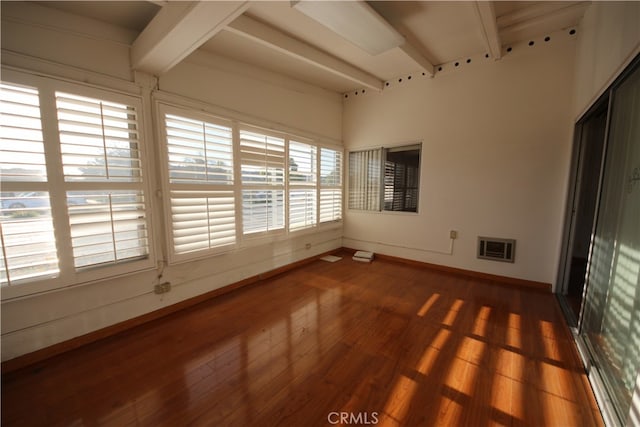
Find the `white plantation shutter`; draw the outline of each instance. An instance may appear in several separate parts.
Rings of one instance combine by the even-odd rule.
[[[285,139],[280,137],[241,127],[239,146],[242,187],[243,231],[245,235],[249,234],[262,233],[283,229],[285,225],[285,202],[284,197],[285,181]]]
[[[242,197],[243,221],[243,234],[260,233],[284,229],[284,190],[242,190]]]
[[[144,195],[138,191],[115,190],[111,191],[81,191],[67,192],[67,200],[75,265],[79,268],[146,257],[148,253],[148,242],[144,206]]]
[[[290,185],[307,186],[314,186],[316,182],[316,158],[317,148],[314,146],[309,144],[292,141],[289,144],[289,181]]]
[[[319,221],[322,222],[336,221],[342,219],[342,190],[338,189],[320,189],[320,214]]]
[[[40,112],[38,89],[2,83],[0,87],[0,124],[1,128],[0,141],[0,170],[3,182],[10,181],[46,181],[46,166]]]
[[[64,179],[67,184],[67,201],[74,262],[76,270],[147,258],[149,254],[148,230],[142,173],[139,133],[138,112],[134,106],[60,92],[56,92],[56,102],[61,155]]]
[[[317,177],[317,147],[309,144],[294,141],[290,141],[289,146],[289,228],[290,231],[311,227],[317,223],[316,218],[316,201],[317,193],[316,189]]]
[[[176,253],[186,253],[231,245],[235,243],[235,202],[234,191],[171,191],[171,208],[174,249]]]
[[[229,124],[216,124],[186,118],[170,114],[166,114],[165,119],[169,168],[170,183],[225,184],[233,184],[233,159],[232,130]]]
[[[272,136],[250,131],[245,129],[240,129],[240,147],[242,184],[261,184],[284,185],[285,149],[285,141],[283,138]]]
[[[56,101],[58,116],[58,126],[60,134],[60,147],[62,155],[63,169],[66,181],[81,181],[140,182],[142,178],[139,148],[138,121],[136,109],[129,106],[60,92],[56,92]]]
[[[342,218],[342,152],[340,151],[322,147],[320,150],[320,162],[319,221],[324,222],[337,221]]]
[[[316,199],[317,193],[315,189],[311,190],[307,189],[289,189],[289,228],[291,231],[310,227],[316,225]]]
[[[204,252],[208,253],[224,251],[236,243],[236,220],[235,207],[236,191],[234,187],[233,138],[231,123],[217,118],[192,113],[163,105],[162,107],[166,140],[169,190],[170,194],[169,207],[171,219],[171,237],[174,259],[188,259]]]
[[[40,110],[39,94],[36,88],[4,83],[0,83],[0,175],[2,191],[0,197],[0,285],[5,286],[15,285],[21,282],[58,276],[59,269],[49,197]]]

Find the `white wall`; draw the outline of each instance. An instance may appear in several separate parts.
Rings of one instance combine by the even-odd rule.
[[[572,96],[574,68],[575,36],[561,32],[552,34],[550,43],[538,39],[533,47],[518,45],[498,62],[479,57],[456,68],[450,64],[432,79],[417,74],[399,84],[396,79],[381,93],[351,94],[344,102],[344,141],[347,151],[359,148],[394,145],[409,141],[423,141],[419,214],[345,212],[344,241],[345,246],[475,271],[549,283],[554,282],[558,262],[566,183],[572,136]],[[476,259],[478,235],[517,239],[516,259],[514,264]],[[431,251],[448,252],[450,228],[459,231],[452,256]]]
[[[578,37],[576,64],[574,112],[576,120],[583,114],[613,81],[626,64],[630,62],[640,51],[640,2],[634,1],[627,2],[594,2],[586,11],[581,22]]]
[[[162,279],[172,283],[172,291],[160,296],[152,293],[153,286],[158,280],[159,269],[9,300],[3,299],[1,307],[2,355],[3,361],[118,323],[261,273],[341,246],[342,228],[338,225],[313,233],[299,234],[207,259],[165,267]],[[295,82],[227,60],[197,55],[159,79],[161,92],[190,97],[214,106],[219,111],[223,109],[280,130],[294,130],[327,142],[339,142],[342,128],[342,105],[340,96],[299,82]],[[133,77],[129,62],[129,43],[136,37],[128,31],[62,13],[54,13],[37,5],[2,2],[2,64],[117,88],[121,90],[131,84]],[[153,230],[156,242],[164,243],[160,202],[155,200]],[[158,141],[149,140],[147,146],[153,157]]]

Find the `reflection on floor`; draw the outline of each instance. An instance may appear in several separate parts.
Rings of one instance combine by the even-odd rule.
[[[446,425],[580,426],[603,425],[600,415],[553,295],[512,288],[455,275],[378,260],[370,264],[356,263],[347,256],[337,263],[317,262],[44,362],[2,378],[2,425],[112,425],[177,426],[181,425],[242,426],[380,425],[389,426]]]

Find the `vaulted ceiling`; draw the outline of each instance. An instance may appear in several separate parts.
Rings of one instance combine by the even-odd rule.
[[[288,1],[205,1],[201,2],[169,1],[49,1],[38,3],[45,7],[60,10],[128,29],[134,35],[131,40],[132,65],[136,69],[160,76],[196,50],[226,57],[340,93],[362,88],[381,90],[386,80],[417,72],[436,76],[441,65],[479,55],[498,61],[511,45],[521,42],[539,40],[556,31],[571,28],[577,25],[589,2],[477,1],[442,2],[432,1],[384,1],[368,2],[369,6],[405,38],[403,44],[376,55],[372,55],[301,12]]]

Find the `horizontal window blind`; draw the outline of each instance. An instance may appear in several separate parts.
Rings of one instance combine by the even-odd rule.
[[[312,145],[291,141],[289,144],[289,181],[290,185],[315,185],[316,181],[316,156],[317,148]]]
[[[285,139],[251,130],[240,128],[240,139],[239,144],[242,187],[242,202],[243,234],[264,233],[285,228]]]
[[[107,263],[114,263],[137,258],[145,258],[148,254],[148,241],[145,210],[145,203],[143,193],[138,191],[114,190],[112,191],[73,191],[67,192],[67,200],[74,258],[76,267],[81,268]]]
[[[294,141],[290,141],[288,154],[289,156],[289,196],[288,200],[289,214],[289,230],[292,231],[315,226],[317,222],[316,213],[316,201],[317,193],[316,189],[317,179],[317,147],[313,145]]]
[[[170,196],[169,204],[171,219],[171,235],[173,254],[186,258],[203,251],[219,251],[236,244],[236,219],[234,177],[233,134],[231,123],[213,117],[196,114],[189,115],[190,112],[163,106],[166,138],[168,176]]]
[[[319,221],[322,222],[336,221],[342,218],[342,190],[324,189],[320,189],[320,214]]]
[[[320,155],[320,170],[319,221],[322,222],[336,221],[342,219],[342,152],[335,150],[322,147]]]
[[[60,92],[56,92],[56,100],[60,138],[60,148],[62,155],[63,169],[66,181],[91,181],[136,182],[142,179],[138,129],[138,120],[135,108],[125,105]]]
[[[171,191],[171,214],[174,250],[179,254],[197,251],[234,244],[236,239],[235,230],[235,202],[234,191]]]
[[[39,278],[56,277],[59,272],[58,261],[48,192],[25,192],[21,193],[1,192],[0,197],[0,202],[2,206],[2,215],[0,223],[0,238],[2,254],[0,258],[0,282],[2,286],[15,284],[22,281]]]
[[[284,185],[285,147],[285,140],[282,138],[262,134],[244,129],[240,129],[240,152],[242,184],[263,184]]]
[[[293,231],[294,230],[310,227],[316,224],[316,190],[302,189],[289,189],[289,229]]]
[[[46,166],[39,103],[38,89],[3,83],[0,86],[0,171],[3,182],[12,181],[47,181]]]
[[[279,230],[284,228],[284,211],[285,207],[284,198],[284,190],[242,190],[243,228],[243,234],[249,234]]]
[[[65,183],[69,183],[66,195],[75,269],[112,264],[146,258],[149,254],[148,223],[146,216],[146,201],[143,188],[138,112],[134,106],[62,92],[55,92],[61,155]]]
[[[0,83],[0,174],[2,190],[0,194],[0,286],[7,286],[37,279],[51,278],[59,276],[59,262],[57,254],[47,178],[43,135],[42,130],[39,94],[36,88],[4,83]]]
[[[349,198],[348,196],[349,209],[364,210],[380,210],[381,173],[382,149],[375,149],[349,153]]]
[[[233,184],[233,155],[232,130],[230,126],[195,120],[166,113],[165,120],[167,139],[169,177],[171,183],[188,183],[221,184],[229,185]]]

